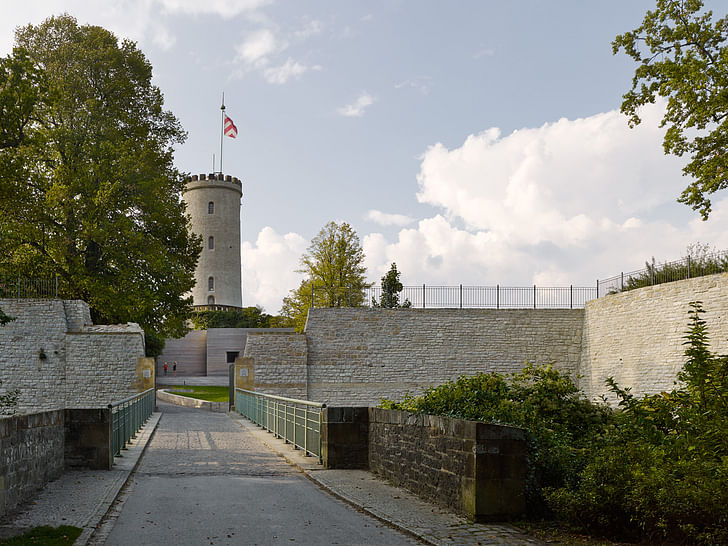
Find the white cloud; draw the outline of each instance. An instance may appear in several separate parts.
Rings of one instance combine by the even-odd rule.
[[[181,13],[187,15],[206,15],[211,14],[220,16],[224,18],[230,18],[245,13],[254,12],[263,7],[271,3],[271,0],[206,0],[202,1],[198,0],[159,0],[166,13]]]
[[[271,2],[270,0],[123,0],[116,2],[93,0],[39,0],[20,2],[7,0],[0,3],[0,56],[11,52],[14,39],[14,29],[16,25],[38,24],[50,16],[68,12],[78,19],[79,23],[99,25],[112,31],[120,38],[128,38],[142,44],[150,42],[166,49],[171,48],[178,40],[165,24],[165,17],[172,15],[196,16],[203,15],[217,16],[226,19],[241,15],[254,18],[258,10]]]
[[[339,108],[336,111],[341,115],[347,117],[363,117],[366,108],[374,103],[374,98],[366,92],[362,92],[356,100],[352,103]]]
[[[278,44],[272,31],[268,29],[260,29],[250,34],[240,45],[236,46],[236,55],[235,60],[242,62],[252,68],[260,68],[269,64],[270,61],[269,56],[281,49],[285,49],[285,45]]]
[[[430,91],[430,82],[432,78],[428,76],[424,76],[405,80],[397,83],[394,86],[395,89],[410,88],[419,90],[421,94],[428,95]]]
[[[311,69],[307,66],[288,58],[284,64],[280,66],[267,68],[264,72],[265,79],[270,83],[279,84],[284,84],[291,78],[299,78],[304,73]],[[320,67],[312,67],[315,69],[320,69]]]
[[[242,245],[243,277],[243,295],[244,305],[261,305],[268,313],[277,314],[281,307],[283,297],[287,295],[289,290],[297,288],[302,278],[301,274],[295,272],[299,267],[299,261],[307,245],[303,237],[295,233],[280,234],[270,227],[264,227],[259,233],[254,244],[245,240]]]
[[[394,225],[399,226],[403,226],[413,223],[414,219],[406,215],[386,213],[376,210],[369,210],[366,215],[366,219],[383,226],[390,226]]]
[[[495,51],[492,49],[488,48],[484,48],[475,52],[472,57],[476,60],[485,57],[492,57],[495,55]]]
[[[295,39],[304,40],[312,36],[320,34],[322,31],[324,26],[322,22],[317,20],[307,20],[303,27],[293,32],[292,35]]]

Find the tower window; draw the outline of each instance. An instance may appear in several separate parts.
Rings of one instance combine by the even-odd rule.
[[[214,214],[214,202],[210,201],[208,204],[208,214]]]
[[[208,305],[214,305],[215,303],[215,297],[211,295],[209,297],[208,295],[207,301]]]
[[[208,290],[210,291],[214,291],[214,277],[210,276],[208,279]]]
[[[208,239],[208,248],[212,250],[213,248],[214,250],[214,238],[215,237],[211,236]]]

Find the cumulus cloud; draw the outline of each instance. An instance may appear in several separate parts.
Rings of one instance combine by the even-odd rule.
[[[361,117],[364,115],[366,108],[373,104],[375,100],[371,95],[363,91],[354,102],[337,109],[337,112],[344,117]]]
[[[289,290],[298,287],[302,278],[301,274],[295,272],[299,267],[299,261],[307,245],[303,237],[295,233],[280,234],[270,227],[265,227],[259,233],[254,243],[244,241],[242,245],[243,279],[243,295],[244,305],[260,305],[269,313],[274,314],[278,313],[281,307],[283,297],[287,295]]]
[[[369,210],[366,215],[366,219],[383,226],[403,226],[413,223],[414,219],[408,216],[399,214],[386,213],[376,210]]]
[[[418,222],[416,227],[402,229],[393,241],[376,232],[362,238],[371,280],[377,281],[393,260],[397,262],[405,283],[505,285],[593,285],[597,279],[640,267],[653,255],[659,260],[679,259],[689,242],[701,241],[728,249],[728,235],[723,228],[728,217],[728,197],[718,199],[710,221],[684,220],[684,206],[674,202],[686,182],[681,175],[682,160],[663,155],[658,125],[665,104],[658,104],[643,110],[644,123],[633,130],[628,128],[624,116],[615,111],[574,120],[563,119],[535,128],[526,128],[504,136],[496,127],[466,138],[462,145],[449,150],[440,143],[429,147],[421,158],[418,199],[442,212]]]

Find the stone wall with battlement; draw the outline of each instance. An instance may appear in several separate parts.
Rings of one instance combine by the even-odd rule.
[[[104,407],[111,402],[122,399],[137,392],[139,383],[138,359],[144,356],[144,333],[137,324],[101,326],[92,325],[88,305],[81,301],[47,300],[5,300],[0,300],[0,307],[8,315],[16,319],[0,327],[0,391],[20,390],[17,412],[25,413],[65,408],[83,408]]]

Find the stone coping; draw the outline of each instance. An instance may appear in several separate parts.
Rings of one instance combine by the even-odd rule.
[[[156,394],[158,400],[177,405],[193,408],[203,409],[208,411],[226,413],[228,412],[229,406],[229,402],[213,402],[177,395],[169,392],[169,389],[158,389]]]

